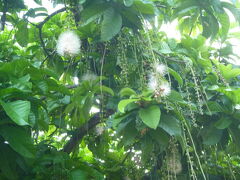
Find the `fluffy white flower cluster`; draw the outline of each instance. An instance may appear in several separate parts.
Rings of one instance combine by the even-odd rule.
[[[78,54],[79,54],[81,45],[81,41],[77,34],[74,32],[69,30],[60,34],[59,39],[58,37],[57,45],[56,50],[57,48],[57,53],[62,56],[63,56],[67,55],[72,57]]]
[[[155,64],[155,68],[156,72],[157,73],[162,76],[166,75],[167,73],[167,66],[163,64]]]
[[[148,86],[149,88],[150,89],[154,91],[156,97],[164,97],[168,96],[171,92],[171,88],[169,84],[166,80],[164,80],[163,76],[167,74],[167,66],[163,64],[155,64],[154,67],[155,72],[150,75]]]

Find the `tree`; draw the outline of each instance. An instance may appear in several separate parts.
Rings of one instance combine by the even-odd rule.
[[[230,63],[233,58],[239,58],[233,51],[231,38],[238,38],[240,34],[230,31],[237,26],[240,19],[239,2],[235,1],[207,0],[200,1],[194,0],[51,0],[55,5],[64,3],[64,7],[51,14],[43,7],[37,8],[27,8],[21,0],[0,0],[1,17],[0,50],[0,153],[0,179],[117,179],[240,179],[240,129],[240,86],[239,81],[240,69],[235,65]],[[159,30],[161,25],[174,21],[178,22],[177,28],[181,35],[181,39],[168,38],[167,34]],[[38,23],[33,19],[43,15],[44,20]],[[41,5],[41,0],[34,0],[37,4]],[[236,20],[230,20],[232,15]]]

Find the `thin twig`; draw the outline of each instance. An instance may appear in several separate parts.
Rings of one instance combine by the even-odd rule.
[[[159,55],[161,57],[166,59],[167,60],[178,63],[186,64],[186,62],[184,61],[176,60],[175,58],[171,57],[164,56],[164,55],[160,53],[155,50],[153,50],[155,54]]]
[[[63,8],[62,8],[54,12],[48,16],[41,22],[37,25],[39,27],[37,28],[42,28],[44,24],[48,21],[54,16],[62,12],[66,11],[67,8],[65,7]]]
[[[63,8],[58,10],[48,16],[41,22],[37,25],[35,26],[38,28],[39,32],[39,36],[41,45],[47,57],[46,59],[51,57],[51,53],[50,55],[49,53],[44,42],[42,34],[42,29],[45,23],[48,21],[54,16],[62,12],[66,11],[66,7]]]
[[[42,34],[42,28],[38,28],[39,30],[39,36],[41,45],[44,51],[47,56],[48,59],[50,56],[50,54],[49,54],[43,39]]]
[[[6,14],[8,9],[7,4],[7,0],[4,0],[3,3],[4,4],[3,9],[3,14],[1,18],[1,30],[4,31],[6,19]]]
[[[69,141],[66,143],[62,151],[68,153],[68,154],[72,152],[74,149],[79,143],[84,136],[87,135],[88,131],[93,128],[98,124],[99,124],[102,117],[102,112],[98,112],[100,113],[97,113],[86,123],[82,126],[76,129],[73,134]],[[114,111],[109,109],[104,113],[104,117],[102,118],[107,118],[113,114],[114,112]]]

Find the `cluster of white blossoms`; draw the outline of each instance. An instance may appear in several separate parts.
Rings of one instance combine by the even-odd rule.
[[[154,72],[150,75],[149,79],[148,88],[154,91],[156,97],[164,97],[168,96],[171,92],[171,88],[169,83],[165,80],[164,80],[163,76],[167,74],[168,70],[167,71],[167,66],[163,64],[155,64],[154,67]]]
[[[156,74],[157,73],[162,76],[166,75],[167,73],[167,69],[166,65],[162,64],[155,64],[154,68],[155,67]]]
[[[65,55],[73,57],[74,56],[78,54],[79,54],[81,45],[81,41],[77,34],[75,32],[68,30],[60,34],[59,39],[58,37],[57,45],[56,50],[57,48],[57,53],[62,56],[66,56]]]

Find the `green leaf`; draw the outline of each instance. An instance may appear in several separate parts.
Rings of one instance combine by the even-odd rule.
[[[27,23],[23,20],[21,20],[18,24],[18,26],[17,24],[18,29],[15,35],[16,39],[20,46],[21,45],[23,47],[27,46],[29,37]]]
[[[163,130],[159,128],[155,130],[151,130],[149,133],[149,134],[155,142],[156,141],[160,146],[162,151],[163,150],[164,150],[167,146],[169,142],[170,136],[166,133],[167,132]]]
[[[219,68],[223,76],[226,80],[229,80],[233,78],[238,76],[239,74],[240,76],[240,69],[238,68],[236,68],[232,69],[232,65],[230,64],[229,64],[226,66],[222,64],[221,65],[220,63]]]
[[[178,73],[172,69],[170,68],[168,68],[169,73],[176,79],[180,86],[184,85],[183,84],[183,80],[179,74],[180,73]]]
[[[124,0],[124,5],[127,7],[133,6],[132,5],[134,1],[135,0]]]
[[[124,99],[126,100],[121,100],[118,105],[118,108],[120,112],[124,113],[125,107],[129,104],[133,102],[135,102],[141,99]]]
[[[239,89],[224,88],[217,88],[219,89],[214,89],[217,91],[225,94],[230,100],[236,104],[240,104],[240,89],[238,88]]]
[[[238,126],[240,126],[235,123],[233,124],[232,122],[232,124],[228,129],[230,134],[231,134],[233,141],[233,143],[237,145],[238,147],[239,149],[240,147],[240,138],[239,133],[240,135],[240,130]]]
[[[28,117],[30,112],[30,102],[28,101],[24,101],[20,100],[12,102],[6,103],[0,100],[0,104],[4,107],[3,108],[8,116],[17,124],[21,126],[28,125],[29,125],[28,121]]]
[[[171,90],[171,92],[169,96],[168,97],[169,100],[175,103],[176,102],[184,102],[184,101],[180,93],[174,90]]]
[[[222,39],[222,41],[226,40],[230,27],[230,21],[229,16],[225,13],[221,13],[223,14],[218,14],[217,16],[221,25],[221,36],[220,36]]]
[[[84,171],[79,169],[77,169],[73,170],[70,174],[70,180],[81,180],[79,179],[83,180],[87,180],[88,179],[87,172]]]
[[[133,5],[133,9],[134,9],[138,12],[143,13],[141,14],[154,15],[155,13],[155,8],[153,3],[149,1],[135,0]]]
[[[17,153],[13,150],[10,147],[10,146],[4,143],[3,143],[1,144],[0,145],[0,155],[1,153],[0,160],[0,170],[2,174],[10,180],[14,180],[19,179],[17,173],[17,171],[13,168],[16,164]],[[1,174],[0,177],[1,179]],[[4,177],[3,179],[5,179]]]
[[[234,16],[236,21],[240,22],[239,11],[239,9],[232,4],[227,2],[221,2],[221,3],[223,7],[224,8],[230,11],[233,15]]]
[[[143,122],[149,127],[155,129],[157,128],[160,120],[161,114],[160,108],[156,105],[153,105],[146,108],[142,109],[139,110],[139,115]]]
[[[198,8],[198,3],[194,1],[183,1],[183,3],[179,3],[179,6],[175,9],[173,18],[176,19],[174,18],[180,17],[186,13],[194,9]]]
[[[231,124],[232,123],[232,119],[227,117],[222,117],[221,119],[217,121],[214,125],[217,129],[224,129],[228,128]]]
[[[222,107],[221,108],[220,104],[215,101],[208,101],[206,105],[210,111],[210,113],[216,113],[223,112],[224,111]]]
[[[106,86],[102,85],[103,86],[97,86],[96,89],[97,87],[97,92],[104,92],[109,94],[113,96],[114,96],[114,93],[112,89]]]
[[[81,13],[81,21],[83,22],[82,26],[86,25],[90,23],[103,15],[104,13],[109,7],[106,3],[95,3],[85,8]]]
[[[10,77],[13,76],[22,76],[22,72],[27,68],[29,67],[30,63],[26,60],[16,60],[14,61],[10,61],[12,62],[5,63],[1,66],[0,67],[0,82],[2,82],[4,80],[9,79],[9,75]]]
[[[104,12],[103,23],[102,21],[101,32],[101,40],[103,41],[107,41],[111,39],[117,34],[118,34],[121,29],[122,25],[122,18],[120,14],[114,8],[110,8]]]
[[[23,156],[29,158],[34,158],[35,154],[35,150],[32,139],[31,138],[31,134],[26,132],[24,128],[20,127],[10,126],[5,125],[0,127],[0,134],[9,144],[13,150],[14,150]]]
[[[202,35],[207,38],[211,37],[211,39],[214,39],[217,34],[219,30],[219,24],[217,19],[213,14],[209,14],[209,15],[202,17],[202,22],[203,30]]]
[[[163,54],[168,54],[172,53],[172,51],[167,43],[163,41],[164,42],[160,42],[160,48],[159,52]]]
[[[112,123],[112,127],[115,128],[116,128],[121,121],[125,119],[132,114],[130,113],[123,113],[125,114],[120,113],[116,113],[112,119],[110,119],[111,123]]]
[[[129,96],[133,95],[137,95],[135,91],[133,89],[129,88],[123,88],[120,92],[120,97]]]
[[[42,5],[42,1],[40,0],[34,0],[34,2],[40,5]]]
[[[173,116],[163,114],[161,117],[161,120],[159,126],[160,127],[164,130],[170,135],[173,136],[173,135],[176,136],[181,136],[182,132],[180,124],[178,120],[179,119],[177,119]]]
[[[153,151],[154,147],[154,143],[150,137],[149,136],[147,142],[145,138],[144,137],[141,141],[141,148],[142,152],[141,157],[141,161],[145,163],[147,162],[148,159],[149,161],[149,153],[150,155]]]
[[[201,134],[203,139],[203,143],[207,145],[213,145],[217,144],[220,140],[222,136],[223,131],[216,128],[212,125],[208,126],[210,125],[206,126],[202,131]]]

